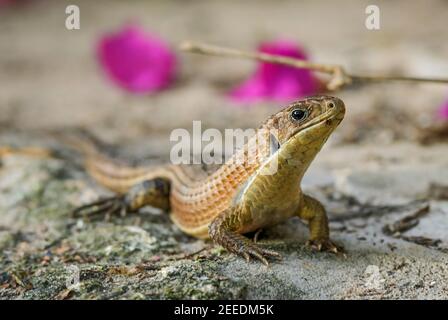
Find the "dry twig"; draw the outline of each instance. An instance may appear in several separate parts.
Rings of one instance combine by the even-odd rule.
[[[343,66],[338,65],[315,63],[300,59],[264,53],[244,51],[236,49],[216,46],[207,44],[189,42],[185,42],[180,45],[180,49],[184,51],[189,52],[207,55],[222,56],[247,59],[256,60],[273,63],[286,65],[297,68],[304,68],[331,75],[331,80],[325,85],[329,91],[335,91],[353,83],[370,82],[395,81],[418,82],[426,82],[433,83],[448,84],[448,79],[410,77],[395,75],[355,75],[346,72]]]
[[[424,216],[428,214],[430,210],[429,203],[410,215],[408,215],[392,224],[388,224],[383,227],[383,232],[387,235],[396,237],[400,237],[402,233],[407,231],[413,228],[419,223],[419,219]]]
[[[389,236],[400,239],[420,245],[428,247],[437,247],[443,242],[439,239],[434,239],[422,236],[408,236],[401,234],[417,226],[420,218],[428,214],[430,210],[429,203],[412,214],[405,217],[397,221],[392,224],[385,225],[383,228],[383,233]],[[440,248],[441,251],[445,249]]]

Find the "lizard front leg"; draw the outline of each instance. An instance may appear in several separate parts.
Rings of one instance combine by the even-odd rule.
[[[329,233],[329,227],[328,220],[324,206],[320,202],[314,198],[303,194],[303,205],[301,209],[298,213],[299,218],[308,221],[309,225],[310,234],[310,238],[307,244],[313,249],[319,251],[327,251],[335,253],[343,252],[343,248],[337,245],[330,240]]]
[[[77,208],[73,211],[73,216],[78,217],[86,216],[90,217],[104,214],[107,218],[114,214],[120,213],[123,216],[130,212],[134,212],[143,207],[148,205],[154,207],[167,211],[169,208],[169,192],[170,186],[167,180],[157,178],[152,180],[146,180],[133,186],[126,194],[114,196],[109,198],[105,198]]]
[[[209,227],[209,236],[215,243],[220,245],[232,253],[242,256],[248,261],[252,258],[256,258],[266,265],[269,265],[267,258],[281,258],[281,255],[274,251],[263,249],[247,238],[237,232],[237,230],[241,229],[243,223],[239,217],[237,209],[233,208],[230,208],[222,213],[212,221]]]

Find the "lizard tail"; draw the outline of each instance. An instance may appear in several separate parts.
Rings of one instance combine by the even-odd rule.
[[[84,133],[82,135],[78,134],[68,134],[62,137],[63,141],[68,145],[83,155],[85,169],[94,180],[101,185],[113,191],[121,194],[126,192],[135,184],[143,180],[145,180],[148,173],[152,171],[152,167],[138,166],[133,166],[123,163],[111,158],[104,153],[100,151],[97,140],[93,137]]]
[[[9,146],[0,146],[0,158],[11,155],[22,155],[40,158],[51,158],[52,156],[52,152],[50,149],[39,147],[22,147],[16,148]]]

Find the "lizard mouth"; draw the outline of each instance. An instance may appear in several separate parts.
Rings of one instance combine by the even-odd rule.
[[[276,136],[271,133],[270,138],[270,153],[271,155],[279,151],[285,143],[287,143],[292,139],[298,137],[308,131],[313,129],[315,127],[327,127],[328,129],[332,128],[336,128],[343,118],[343,114],[334,112],[330,112],[322,115],[310,122],[306,125],[289,134],[284,143],[280,144]]]
[[[331,133],[339,124],[343,120],[345,112],[345,107],[342,101],[335,99],[330,107],[326,109],[326,111],[308,122],[289,133],[286,137],[281,139],[282,143],[279,142],[278,135],[274,132],[270,132],[269,138],[270,150],[270,154],[271,156],[279,151],[284,145],[288,143],[291,138],[297,137],[315,127],[320,127]]]
[[[297,131],[291,134],[287,141],[291,138],[298,134],[311,128],[312,127],[322,125],[324,124],[328,126],[333,126],[335,121],[339,123],[341,119],[338,116],[338,114],[330,113],[332,114],[327,114],[319,119],[315,119],[318,121],[314,121],[305,127],[301,128]],[[270,154],[271,156],[276,153],[278,152],[282,145],[280,143],[276,135],[271,132],[269,137],[270,147]]]
[[[305,126],[301,128],[300,129],[298,132],[303,131],[311,127],[316,126],[322,125],[324,123],[328,125],[332,124],[333,121],[337,118],[338,118],[339,114],[335,112],[328,112],[324,114],[310,122]]]

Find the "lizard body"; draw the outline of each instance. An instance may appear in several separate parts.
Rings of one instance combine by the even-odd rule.
[[[199,238],[210,238],[230,251],[246,258],[256,258],[267,264],[267,257],[279,257],[278,253],[261,248],[242,235],[296,216],[309,222],[310,234],[309,245],[320,251],[321,249],[337,252],[339,248],[329,238],[328,222],[324,207],[315,199],[302,193],[300,186],[301,179],[314,158],[333,131],[343,119],[345,112],[345,105],[340,99],[327,96],[316,96],[295,102],[267,119],[242,149],[238,151],[223,165],[213,173],[202,178],[195,177],[183,166],[171,165],[140,167],[129,167],[116,164],[100,154],[92,147],[87,145],[82,148],[86,154],[86,167],[91,176],[102,185],[118,193],[118,196],[83,206],[75,210],[76,215],[88,212],[93,208],[97,208],[92,213],[106,212],[110,213],[119,212],[134,211],[146,205],[157,207],[171,212],[171,220],[186,233]]]

